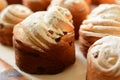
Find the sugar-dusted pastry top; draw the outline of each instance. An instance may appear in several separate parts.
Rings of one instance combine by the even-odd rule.
[[[79,33],[78,35],[80,25],[81,25],[83,20],[86,19],[87,16],[90,10],[89,6],[88,5],[85,1],[86,0],[52,0],[50,6],[49,5],[48,9],[52,6],[60,6],[68,9],[71,13],[73,17],[73,24],[75,28],[74,31],[75,29],[75,39],[78,39]]]
[[[32,11],[28,8],[22,5],[18,4],[12,4],[14,5],[10,5],[5,8],[1,13],[0,18],[0,23],[4,24],[5,25],[14,25],[20,22],[31,14],[32,14]]]
[[[83,17],[86,17],[86,16],[89,12],[90,11],[88,6],[84,0],[52,0],[50,6],[49,5],[48,9],[52,6],[59,6],[69,9],[69,10],[72,14],[73,18],[75,17],[75,18],[79,19],[79,21],[80,23],[77,24],[80,24],[81,23],[80,20],[81,22],[81,18],[83,21]],[[82,16],[81,17],[81,15],[82,15]],[[86,18],[84,18],[84,19],[85,19]],[[75,22],[76,22],[76,21],[75,20]]]
[[[82,25],[80,31],[84,33],[88,36],[93,36],[102,37],[108,35],[114,35],[119,36],[120,34],[120,15],[119,17],[120,11],[120,5],[112,4],[103,4],[99,6],[92,11],[88,18],[89,19],[84,20]]]
[[[74,28],[72,24],[72,16],[70,12],[66,9],[61,7],[55,6],[57,7],[52,7],[47,11],[43,11],[37,12],[33,14],[27,18],[19,24],[16,27],[15,25],[14,33],[17,33],[19,32],[20,37],[17,36],[17,34],[15,35],[14,36],[19,40],[26,44],[27,44],[31,45],[37,49],[41,50],[39,49],[49,48],[48,45],[48,44],[52,43],[50,44],[56,44],[58,40],[59,41],[64,35],[66,35],[70,34],[74,32]],[[22,27],[19,27],[20,26]]]
[[[114,36],[106,36],[108,37],[104,37],[94,43],[90,48],[88,52],[88,63],[92,66],[90,66],[92,70],[93,68],[96,69],[98,72],[98,70],[103,73],[100,74],[101,75],[101,79],[103,74],[104,77],[106,74],[107,78],[104,80],[106,80],[110,77],[108,76],[115,78],[113,77],[118,78],[116,77],[120,76],[120,42],[119,44],[120,40],[120,37]],[[118,80],[120,79],[116,79],[114,80]],[[99,76],[99,74],[97,75]]]

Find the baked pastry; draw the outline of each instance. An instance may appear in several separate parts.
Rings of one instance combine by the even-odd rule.
[[[4,9],[1,13],[0,18],[0,42],[3,44],[10,46],[12,46],[12,37],[13,33],[12,33],[14,25],[15,25],[20,22],[24,19],[31,14],[32,14],[32,11],[26,7],[22,5],[14,4],[12,5],[10,5]]]
[[[7,4],[6,0],[0,0],[0,12],[6,7],[7,7],[8,4]]]
[[[75,58],[74,39],[74,28],[71,22],[72,20],[72,16],[68,10],[57,6],[53,7],[52,7],[47,11],[43,11],[37,12],[33,14],[20,23],[15,26],[13,33],[14,33],[13,40],[14,47],[15,51],[16,61],[17,66],[22,70],[28,73],[37,74],[54,74],[58,73],[62,71],[67,67],[71,65],[75,62]]]
[[[49,7],[54,6],[60,6],[68,9],[71,13],[73,17],[73,22],[75,29],[75,39],[78,39],[79,33],[78,35],[79,28],[83,20],[86,19],[87,16],[90,10],[90,9],[87,3],[83,0],[52,0],[52,1]]]
[[[7,0],[8,4],[22,4],[22,0]]]
[[[120,16],[119,18],[120,10],[120,6],[115,4],[103,4],[99,6],[92,11],[89,16],[88,19],[84,20],[81,26],[79,31],[80,35],[79,37],[80,49],[83,53],[86,56],[88,49],[94,42],[102,37],[109,35],[111,35],[120,36]]]
[[[92,2],[94,5],[105,4],[114,4],[115,2],[115,0],[92,0]]]
[[[105,37],[104,37],[96,41],[89,49],[87,57],[87,79],[85,80],[120,80],[120,58],[119,60],[120,56],[120,37],[114,36],[107,36]]]
[[[45,11],[50,3],[52,1],[50,0],[23,0],[23,5],[27,6],[29,8],[33,11],[35,12],[38,11]]]

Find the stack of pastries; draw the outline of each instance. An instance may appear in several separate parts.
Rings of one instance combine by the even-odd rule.
[[[79,27],[84,19],[86,19],[87,16],[90,11],[90,9],[88,5],[85,1],[86,0],[52,0],[52,1],[49,7],[54,6],[60,6],[68,9],[71,13],[73,17],[73,22],[75,29],[75,39],[78,39],[79,33],[78,34],[79,28]]]
[[[105,37],[104,37],[96,41],[89,49],[87,59],[87,79],[85,80],[120,80],[120,42],[119,44],[120,40],[120,37],[116,36],[107,36]]]
[[[17,66],[22,70],[29,73],[46,74],[53,74],[58,73],[62,71],[67,67],[74,63],[75,61],[75,57],[74,38],[74,28],[72,24],[72,16],[70,12],[66,9],[61,7],[55,6],[56,7],[52,7],[47,11],[40,11],[35,13],[31,15],[20,23],[15,26],[14,29],[13,34],[14,32],[13,38],[13,42],[15,51],[16,61]]]
[[[90,14],[88,18],[89,19],[84,20],[80,28],[79,32],[80,34],[79,39],[80,49],[83,53],[86,57],[87,56],[87,52],[89,47],[97,40],[105,36],[110,35],[120,36],[120,15],[119,17],[120,11],[120,5],[114,4],[101,4],[101,5],[94,9]]]
[[[9,5],[1,12],[0,17],[0,42],[5,45],[12,46],[12,39],[13,33],[12,33],[14,26],[15,25],[20,22],[24,19],[31,14],[32,14],[32,11],[26,7],[22,5],[16,4],[12,4],[14,5]]]

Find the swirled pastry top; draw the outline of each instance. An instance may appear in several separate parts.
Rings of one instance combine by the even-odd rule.
[[[14,26],[16,24],[20,22],[31,14],[32,14],[32,11],[28,8],[22,5],[18,4],[12,4],[14,5],[10,5],[4,9],[1,13],[0,18],[0,22],[1,24]]]
[[[72,24],[72,16],[70,12],[66,9],[61,7],[55,6],[56,7],[52,7],[47,11],[43,11],[37,12],[33,14],[27,18],[19,24],[16,27],[15,25],[14,34],[17,33],[16,30],[21,34],[21,37],[19,37],[19,41],[20,40],[25,43],[27,44],[34,45],[34,47],[40,47],[42,50],[42,46],[44,48],[49,48],[48,45],[48,44],[53,43],[51,44],[56,44],[57,42],[55,41],[59,39],[63,36],[69,34],[71,34],[71,32],[74,32],[74,28]],[[18,26],[23,26],[21,27]]]
[[[90,64],[94,65],[95,70],[96,68],[100,70],[98,71],[102,71],[104,73],[103,75],[113,76],[115,77],[120,76],[120,42],[119,44],[120,40],[120,37],[114,36],[106,36],[108,37],[104,37],[95,42],[90,48],[88,52],[88,61],[91,61]]]
[[[82,25],[81,26],[80,31],[87,33],[89,33],[85,35],[92,36],[102,37],[106,35],[115,35],[120,36],[120,15],[119,17],[120,11],[120,5],[114,4],[103,4],[99,6],[92,11],[89,16],[88,19],[84,20]]]

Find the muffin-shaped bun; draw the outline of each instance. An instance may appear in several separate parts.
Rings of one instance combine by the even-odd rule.
[[[5,8],[6,8],[8,4],[7,4],[6,0],[0,0],[0,12]]]
[[[96,5],[103,4],[114,4],[115,2],[115,0],[92,0],[92,3]]]
[[[72,16],[68,10],[60,7],[51,7],[48,11],[45,11],[37,12],[33,14],[20,23],[16,25],[13,32],[14,34],[13,38],[13,42],[15,50],[16,58],[16,63],[19,68],[24,71],[30,73],[34,73],[49,74],[53,74],[58,73],[62,71],[67,67],[74,63],[75,62],[75,58],[74,39],[74,28],[71,22],[72,20]]]
[[[87,4],[84,0],[52,0],[52,1],[49,7],[54,6],[60,6],[68,9],[71,13],[73,17],[73,22],[75,29],[75,38],[78,39],[78,36],[79,34],[78,35],[79,27],[84,19],[86,19],[86,18],[88,14],[90,9],[89,8]]]
[[[22,0],[5,0],[9,3],[7,4],[22,4]]]
[[[26,7],[22,5],[14,4],[15,5],[10,5],[3,10],[0,15],[0,42],[6,45],[10,45],[11,47],[12,43],[12,34],[13,36],[12,32],[14,25],[15,25],[20,22],[24,19],[31,14],[32,14],[32,11]]]
[[[88,48],[92,45],[91,44],[95,43],[94,42],[102,37],[109,35],[111,35],[120,36],[120,16],[119,18],[120,11],[120,7],[119,5],[111,4],[103,4],[101,5],[92,11],[91,14],[90,14],[88,19],[84,20],[82,25],[81,26],[79,31],[80,35],[79,40],[80,44],[80,48],[81,50],[84,54],[86,56]]]
[[[120,42],[119,44],[120,40],[120,37],[114,36],[108,36],[103,38],[102,38],[95,42],[89,49],[87,59],[87,79],[85,80],[120,80]]]
[[[23,0],[23,5],[27,6],[29,8],[33,11],[35,12],[36,11],[42,11],[46,10],[51,1],[52,0]]]

